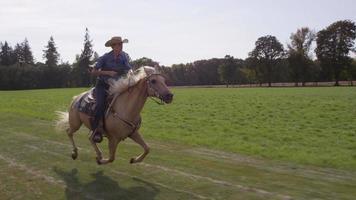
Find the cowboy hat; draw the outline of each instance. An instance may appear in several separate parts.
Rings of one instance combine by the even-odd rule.
[[[105,43],[106,48],[107,47],[110,47],[114,45],[114,44],[121,43],[128,43],[128,39],[123,39],[123,41],[121,37],[114,36],[116,37],[113,37]]]

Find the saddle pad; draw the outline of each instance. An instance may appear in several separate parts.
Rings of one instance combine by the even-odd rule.
[[[93,88],[87,92],[83,95],[81,97],[75,104],[74,107],[79,111],[84,113],[90,116],[94,116],[95,114],[96,101],[93,94],[94,94],[94,88]]]

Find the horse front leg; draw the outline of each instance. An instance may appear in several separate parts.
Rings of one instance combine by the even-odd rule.
[[[144,152],[138,156],[134,158],[131,158],[130,162],[131,164],[141,162],[146,156],[149,153],[150,149],[148,145],[145,142],[138,131],[135,131],[134,133],[129,136],[132,140],[139,144],[144,150]]]
[[[97,162],[99,165],[102,164],[107,164],[113,162],[115,159],[115,157],[117,146],[119,142],[119,140],[114,137],[108,137],[109,156],[109,158],[107,159],[103,159],[97,160]]]
[[[97,155],[96,159],[98,164],[100,164],[99,161],[102,160],[102,152],[97,145],[93,140],[91,136],[89,136],[89,140],[93,147]]]

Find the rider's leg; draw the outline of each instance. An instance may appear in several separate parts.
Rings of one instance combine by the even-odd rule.
[[[99,133],[98,128],[101,118],[102,120],[104,115],[105,109],[105,102],[107,94],[106,95],[106,90],[107,86],[106,85],[103,81],[99,80],[98,81],[95,87],[96,103],[95,114],[94,119],[92,123],[92,128],[93,132],[92,136],[96,142],[101,142],[102,138],[102,136],[100,132]]]

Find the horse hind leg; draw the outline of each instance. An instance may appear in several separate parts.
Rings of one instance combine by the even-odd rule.
[[[66,131],[68,136],[73,148],[72,151],[71,156],[74,161],[78,156],[78,149],[74,141],[74,138],[73,137],[76,130],[69,128],[68,127],[67,131]]]
[[[78,156],[78,149],[75,143],[74,138],[74,133],[79,129],[82,124],[78,113],[74,113],[76,112],[74,110],[70,110],[73,111],[69,113],[69,127],[66,131],[73,148],[72,151],[71,156],[74,161]]]

